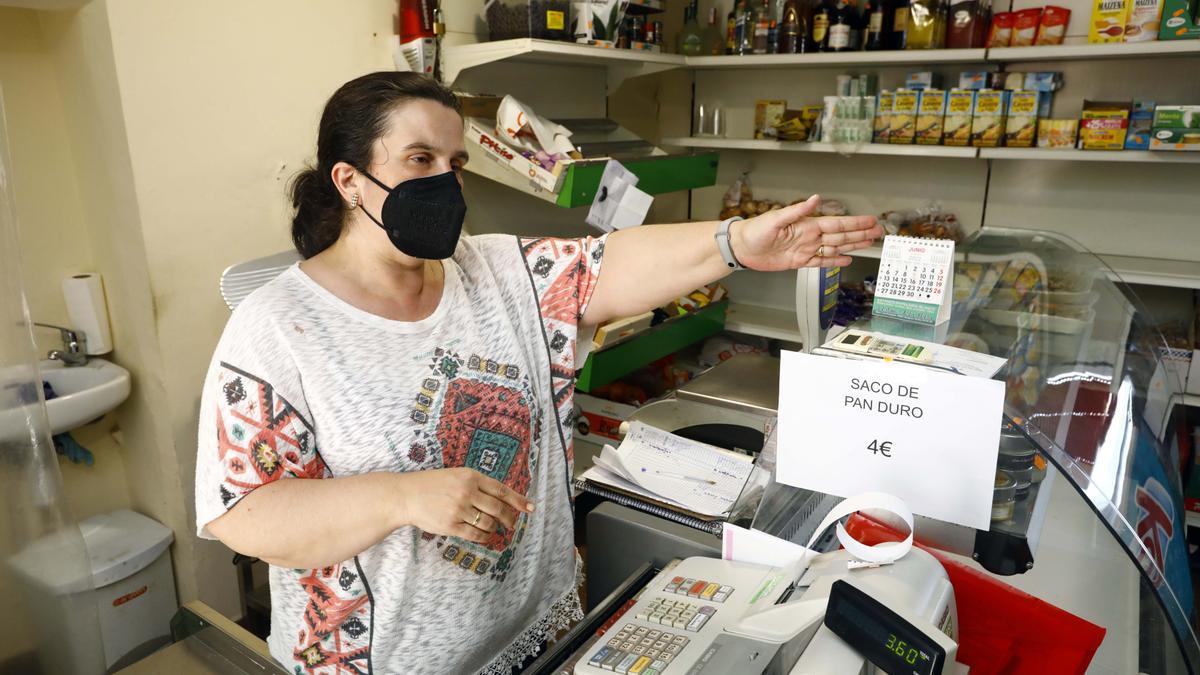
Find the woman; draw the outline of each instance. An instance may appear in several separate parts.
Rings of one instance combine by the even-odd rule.
[[[731,225],[727,243],[717,244],[717,222],[653,226],[579,240],[525,239],[499,235],[459,238],[464,212],[459,174],[467,160],[458,103],[450,91],[418,75],[382,71],[343,85],[327,103],[320,123],[316,167],[301,174],[293,184],[293,241],[305,260],[252,294],[234,311],[215,352],[203,393],[196,483],[198,532],[270,563],[272,606],[271,655],[295,673],[509,672],[580,615],[569,484],[572,470],[571,413],[577,337],[583,327],[648,310],[729,273],[725,256],[757,271],[848,264],[847,252],[869,245],[881,232],[870,217],[811,218],[817,199]]]

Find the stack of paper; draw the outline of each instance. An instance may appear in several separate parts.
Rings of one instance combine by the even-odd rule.
[[[633,494],[705,516],[719,517],[728,513],[740,494],[753,467],[750,458],[686,439],[639,422],[633,422],[628,433],[618,448],[605,445],[592,468],[581,475],[584,479],[614,487]]]
[[[839,334],[814,350],[812,354],[860,360],[897,360],[943,371],[975,377],[991,378],[1007,363],[1004,358],[941,344],[907,338],[890,336],[882,333],[850,329]],[[894,353],[865,346],[868,342],[877,344],[894,351]],[[919,352],[919,358],[911,358],[906,355],[912,352]]]

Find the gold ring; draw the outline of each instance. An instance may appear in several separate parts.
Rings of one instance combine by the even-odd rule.
[[[474,518],[471,523],[472,526],[477,526],[479,520],[482,514],[482,512],[477,510]]]
[[[817,253],[817,257],[825,257],[824,252],[825,246],[821,244],[818,248]]]

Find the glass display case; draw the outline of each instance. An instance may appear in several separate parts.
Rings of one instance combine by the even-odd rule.
[[[1068,239],[1038,231],[986,228],[957,247],[951,320],[936,328],[877,318],[860,321],[855,327],[946,344],[1005,358],[1007,363],[996,377],[1007,383],[995,510],[990,532],[977,532],[971,557],[1011,585],[1107,630],[1088,672],[1147,673],[1196,672],[1200,667],[1200,648],[1194,628],[1193,591],[1188,559],[1177,434],[1163,422],[1164,402],[1183,387],[1158,358],[1166,344],[1139,309],[1139,299],[1113,282],[1102,261]],[[1005,475],[1012,479],[1012,490],[999,486]]]

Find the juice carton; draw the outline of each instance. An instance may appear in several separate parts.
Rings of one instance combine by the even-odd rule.
[[[971,131],[976,99],[978,92],[966,89],[954,89],[949,92],[947,99],[947,110],[944,120],[943,143],[948,146],[971,146]]]
[[[936,145],[941,144],[944,130],[944,120],[947,98],[947,91],[938,89],[928,89],[920,93],[916,123],[915,139],[917,144],[928,145]]]

